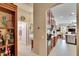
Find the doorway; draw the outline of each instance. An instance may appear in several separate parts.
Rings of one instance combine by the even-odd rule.
[[[77,32],[76,28],[77,30],[77,25],[76,21],[77,23],[76,19],[77,21],[76,16],[76,12],[77,8],[76,10],[76,4],[72,4],[74,3],[70,4],[60,4],[52,8],[51,8],[47,11],[46,20],[46,26],[47,30],[46,28],[47,32],[47,51],[48,55],[63,56],[64,55],[65,56],[72,55],[76,55],[76,46],[77,42],[75,41],[77,41],[76,36]]]
[[[18,22],[18,27],[19,33],[18,31],[19,35],[18,37],[19,37],[18,43],[19,51],[18,49],[18,54],[22,56],[22,55],[26,55],[26,43],[27,45],[26,41],[27,37],[26,36],[27,32],[26,34],[26,23],[21,21]]]
[[[19,33],[18,39],[19,37],[18,44],[18,48],[19,46],[18,51],[20,53],[17,53],[21,56],[26,56],[34,53],[32,51],[34,50],[32,48],[33,44],[32,46],[33,34],[33,29],[31,27],[34,25],[32,23],[28,22],[19,21],[18,24],[18,35]]]

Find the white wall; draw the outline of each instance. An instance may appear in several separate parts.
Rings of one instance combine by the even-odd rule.
[[[46,11],[51,7],[57,4],[50,4],[52,3],[49,4],[45,3],[47,4],[40,3],[36,4],[38,3],[34,4],[34,12],[33,16],[34,16],[33,20],[34,24],[33,29],[34,27],[34,46],[33,44],[34,48],[34,52],[38,54],[39,55],[46,56],[47,54],[47,40],[46,27]],[[38,30],[38,28],[39,28],[39,29]]]
[[[79,57],[79,29],[78,31],[79,27],[79,2],[77,5],[77,16],[78,14],[77,19],[77,54]]]

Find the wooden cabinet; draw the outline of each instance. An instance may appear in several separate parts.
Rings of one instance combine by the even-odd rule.
[[[16,56],[17,54],[17,6],[11,3],[0,3],[0,55],[3,56]]]

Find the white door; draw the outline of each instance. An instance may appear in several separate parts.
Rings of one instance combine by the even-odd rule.
[[[18,25],[18,29],[19,33],[18,31],[19,36],[17,37],[19,38],[18,41],[18,55],[23,56],[27,55],[26,54],[26,42],[27,34],[26,36],[27,31],[26,27],[27,29],[27,27],[25,22],[19,22]]]

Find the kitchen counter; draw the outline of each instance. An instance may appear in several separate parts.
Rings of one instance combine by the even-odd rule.
[[[65,34],[66,38],[66,43],[71,44],[76,44],[76,34]]]
[[[76,34],[66,34],[64,35],[69,35],[76,36]]]

